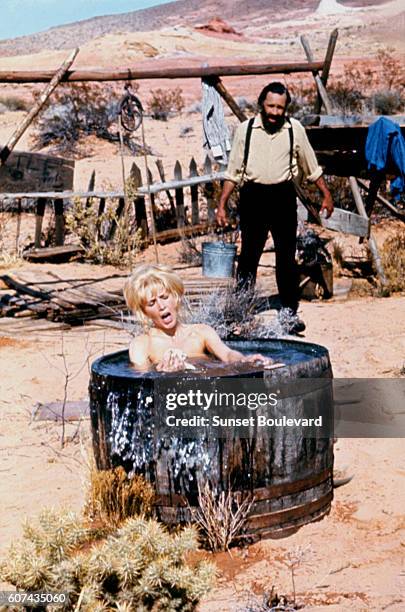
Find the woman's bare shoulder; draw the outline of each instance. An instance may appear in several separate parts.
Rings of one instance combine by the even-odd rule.
[[[142,366],[146,366],[149,362],[149,337],[147,334],[143,334],[132,339],[129,346],[129,357],[131,362],[136,365]]]

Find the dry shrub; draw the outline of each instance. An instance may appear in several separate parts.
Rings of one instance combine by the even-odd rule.
[[[101,264],[108,264],[121,267],[128,266],[140,249],[142,244],[142,232],[140,228],[136,228],[134,218],[124,214],[118,218],[116,210],[117,202],[106,202],[105,211],[100,215],[91,200],[87,202],[79,198],[75,198],[72,206],[66,214],[66,227],[79,241],[84,250],[85,259]],[[110,233],[113,223],[115,227],[115,234],[110,238]]]
[[[381,253],[383,267],[388,281],[388,285],[387,290],[391,292],[400,292],[405,291],[405,233],[403,228],[384,241]]]
[[[254,498],[247,498],[243,501],[240,501],[239,497],[230,490],[216,494],[208,482],[203,485],[198,487],[199,493],[198,499],[199,503],[199,508],[193,511],[194,518],[206,537],[210,548],[214,551],[227,551],[243,527],[246,521],[252,506]]]
[[[202,253],[197,244],[196,239],[192,237],[182,236],[179,247],[177,250],[178,254],[178,262],[195,266],[200,266],[202,261]]]
[[[70,598],[67,604],[62,603],[43,606],[40,610],[94,612],[113,610],[145,612],[149,610],[181,611],[185,612],[195,610],[200,598],[208,592],[215,577],[215,567],[208,562],[202,561],[192,566],[186,564],[185,557],[188,553],[197,549],[197,531],[190,527],[171,536],[164,527],[155,521],[138,517],[129,519],[117,530],[100,540],[100,535],[85,527],[79,517],[71,513],[58,513],[47,511],[41,514],[37,523],[31,522],[25,526],[23,538],[9,549],[7,557],[0,565],[0,581],[5,581],[22,590],[64,593]],[[10,612],[22,608],[6,608]]]
[[[22,98],[12,95],[7,96],[0,96],[0,106],[4,106],[6,110],[11,111],[24,111],[28,110],[28,105],[26,101]]]
[[[154,119],[166,121],[171,114],[180,113],[184,107],[184,100],[181,88],[177,87],[177,88],[165,90],[160,88],[151,91],[151,96],[148,102],[148,108]]]
[[[128,518],[137,515],[148,517],[152,516],[152,506],[154,498],[154,492],[152,487],[142,476],[136,475],[130,479],[122,467],[99,471],[93,466],[91,470],[85,512],[87,517],[98,519],[107,524],[116,526]]]

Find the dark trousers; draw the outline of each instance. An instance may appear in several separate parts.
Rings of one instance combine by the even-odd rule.
[[[296,311],[298,304],[298,272],[295,258],[297,222],[296,193],[292,182],[285,182],[274,185],[266,185],[250,182],[241,187],[240,198],[240,210],[241,252],[238,263],[237,274],[238,286],[254,286],[259,262],[266,242],[269,230],[273,236],[276,260],[276,279],[281,303],[283,307],[289,307]]]

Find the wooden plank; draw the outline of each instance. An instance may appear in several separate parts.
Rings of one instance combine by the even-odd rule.
[[[63,199],[58,198],[54,200],[55,220],[55,240],[56,246],[63,246],[64,242],[64,230],[65,226],[63,204]]]
[[[50,96],[74,61],[80,49],[76,48],[70,53],[68,57],[52,77],[49,84],[47,86],[39,96],[24,119],[14,132],[0,152],[0,158],[1,164],[4,164],[17,143],[26,130],[43,107]]]
[[[40,262],[53,260],[62,261],[66,261],[74,257],[84,253],[84,248],[80,245],[64,245],[60,246],[34,249],[23,253],[23,258],[32,261]]]
[[[214,188],[211,181],[205,184],[205,193],[207,201],[207,219],[209,224],[215,224],[215,211],[214,192]],[[205,175],[212,175],[212,164],[211,160],[207,154],[204,163],[204,171]]]
[[[124,197],[124,192],[120,191],[108,192],[66,191],[64,192],[17,192],[13,193],[9,192],[0,193],[0,200],[22,198],[39,198],[37,197],[72,199],[77,196],[81,198],[91,196],[98,198],[104,197],[113,199],[115,198]],[[167,181],[163,183],[156,183],[151,186],[151,193],[156,193],[173,189],[206,183],[215,180],[224,180],[224,172],[213,172],[209,175],[203,175],[180,180]],[[137,191],[137,195],[147,195],[148,191],[147,187],[140,187]]]
[[[405,214],[395,208],[388,200],[377,193],[376,196],[377,201],[378,201],[385,206],[396,216],[404,221],[405,221]],[[364,181],[358,178],[356,180],[361,187],[368,191],[370,188]]]
[[[35,248],[41,248],[41,238],[43,221],[45,210],[46,198],[39,198],[37,202],[36,210],[35,227],[34,244]]]
[[[156,166],[157,166],[160,178],[161,178],[162,184],[166,184],[164,169],[163,164],[161,159],[157,159],[159,160],[156,160]],[[168,200],[174,217],[176,213],[174,201],[173,197],[170,192],[169,189],[164,189],[168,198]]]
[[[324,62],[324,66],[322,70],[321,80],[326,90],[326,88],[328,79],[331,65],[335,49],[338,36],[338,29],[336,28],[331,32],[326,53]],[[318,91],[317,101],[316,101],[314,110],[315,114],[319,114],[321,112],[322,104],[322,99]]]
[[[376,271],[383,289],[388,285],[387,280],[382,264],[377,244],[375,240],[370,231],[368,242],[370,250],[373,260]],[[359,212],[364,218],[368,219],[367,215],[358,184],[355,177],[349,177],[349,182],[356,205]]]
[[[115,213],[115,217],[112,219],[108,238],[109,240],[113,240],[116,232],[117,227],[117,223],[121,217],[125,209],[125,198],[123,197],[119,199],[118,205]]]
[[[363,216],[341,209],[335,207],[333,214],[327,219],[322,216],[320,218],[322,227],[332,230],[350,234],[362,237],[368,237],[370,226],[369,220]]]
[[[318,73],[318,70],[313,70],[312,72],[317,88],[319,95],[326,110],[328,114],[333,114],[333,108],[331,102],[327,93],[324,85]],[[301,35],[300,39],[306,55],[308,62],[313,63],[313,56],[312,52],[310,48],[309,42],[305,36]]]
[[[12,335],[36,332],[39,333],[46,331],[57,331],[66,330],[72,328],[69,324],[62,322],[55,322],[42,318],[41,319],[27,318],[5,317],[0,319],[0,335],[8,334]],[[8,321],[6,325],[2,324],[5,320]]]
[[[145,200],[145,196],[139,196],[134,199],[134,204],[136,223],[137,227],[141,229],[141,236],[143,240],[148,234],[148,227]],[[133,184],[134,189],[137,190],[142,186],[142,175],[139,166],[134,162],[131,167],[130,174]]]
[[[199,224],[200,219],[199,218],[199,213],[198,190],[198,185],[190,185],[191,199],[191,224],[195,225]],[[192,157],[189,166],[189,176],[190,178],[198,176],[197,165],[194,157]]]
[[[19,254],[20,233],[21,229],[21,222],[22,206],[21,199],[18,199],[17,207],[17,221],[16,230],[15,249],[17,254]]]
[[[185,224],[184,194],[182,187],[178,187],[175,191],[176,212],[177,224],[178,228],[183,228]],[[180,162],[176,160],[174,171],[174,179],[177,181],[182,181],[182,170]]]
[[[188,226],[181,228],[174,228],[157,232],[156,237],[157,241],[161,243],[166,242],[173,240],[179,239],[183,236],[190,236],[202,234],[206,233],[212,228],[212,224],[205,222],[195,226]]]
[[[61,81],[66,82],[107,81],[126,81],[146,79],[200,78],[204,76],[236,76],[262,74],[285,74],[317,71],[323,69],[324,62],[300,62],[261,64],[240,63],[233,65],[213,65],[185,66],[173,68],[169,68],[165,65],[159,66],[159,62],[154,62],[154,66],[150,68],[139,68],[139,64],[122,70],[106,69],[67,70]],[[49,70],[0,70],[0,83],[30,83],[47,82],[51,80],[54,73]]]
[[[241,122],[245,121],[248,117],[242,110],[239,106],[236,101],[228,91],[219,77],[213,77],[209,79],[206,79],[210,85],[212,85],[228,105],[231,110],[235,115]]]
[[[15,151],[8,157],[6,165],[0,165],[0,191],[9,194],[9,198],[18,197],[17,193],[24,193],[31,192],[35,194],[33,197],[41,197],[44,192],[58,192],[52,197],[59,197],[59,191],[73,189],[74,167],[76,163],[72,160],[36,153]]]
[[[90,414],[89,409],[89,400],[81,400],[83,401],[50,402],[45,404],[39,403],[34,407],[32,418],[36,421],[62,421],[62,419],[66,421],[75,421],[80,420],[84,417],[89,418]]]

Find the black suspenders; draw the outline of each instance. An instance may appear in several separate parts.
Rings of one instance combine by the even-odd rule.
[[[243,183],[243,179],[245,174],[249,155],[250,146],[252,131],[253,127],[254,117],[248,120],[245,142],[243,162],[241,168],[241,183]],[[294,178],[292,169],[294,148],[294,137],[292,125],[290,119],[286,116],[286,121],[288,122],[289,126],[288,130],[289,134],[290,149],[289,154],[289,159],[290,179]]]

